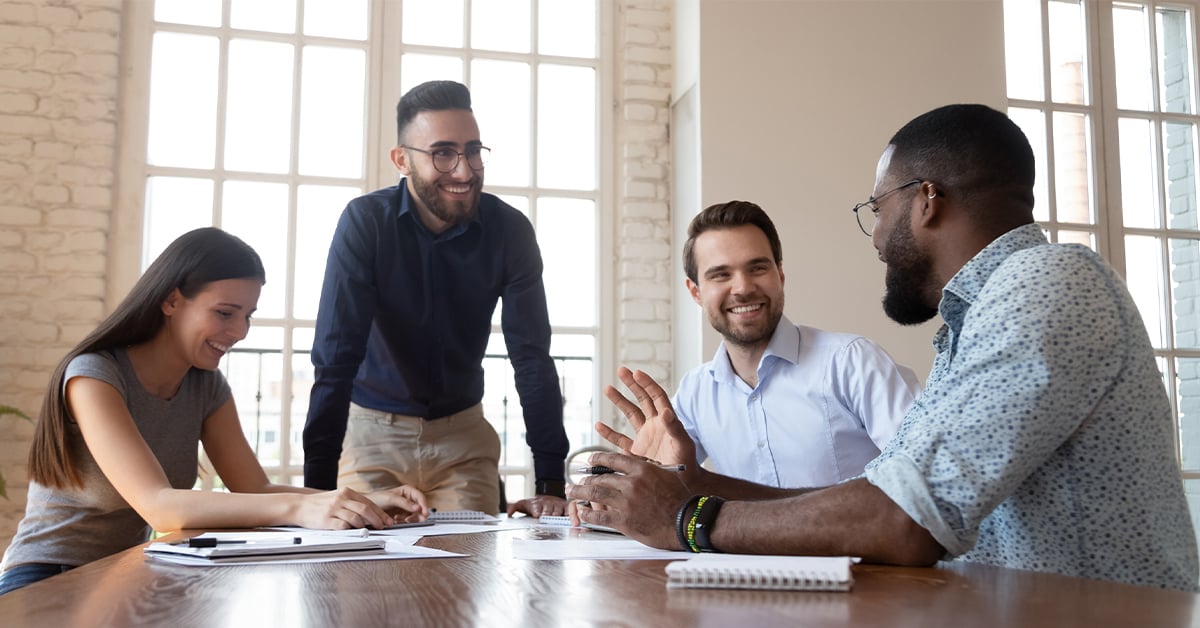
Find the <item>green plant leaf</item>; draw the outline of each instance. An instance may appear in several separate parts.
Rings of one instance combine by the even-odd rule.
[[[21,418],[31,423],[34,422],[32,418],[19,409],[11,406],[4,405],[0,405],[0,416],[11,415]]]
[[[0,405],[0,416],[10,415],[24,419],[28,422],[33,423],[33,419],[17,408],[5,405]],[[6,482],[2,473],[0,473],[0,498],[8,499]]]

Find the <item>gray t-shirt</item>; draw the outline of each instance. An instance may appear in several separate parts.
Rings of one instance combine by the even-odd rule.
[[[53,489],[30,481],[26,512],[4,557],[2,568],[7,569],[25,563],[49,563],[77,566],[108,556],[147,541],[151,532],[149,525],[129,506],[99,469],[76,424],[68,420],[67,437],[77,453],[76,465],[84,482],[81,488]],[[111,384],[122,396],[139,431],[163,469],[172,487],[179,489],[192,489],[197,477],[198,444],[203,421],[225,403],[231,393],[224,376],[218,371],[190,369],[173,399],[166,400],[152,396],[140,383],[123,347],[102,352],[80,355],[69,362],[63,384],[75,377],[89,377]]]

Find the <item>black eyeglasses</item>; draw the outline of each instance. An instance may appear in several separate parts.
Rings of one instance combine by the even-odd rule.
[[[451,173],[456,169],[460,159],[464,157],[469,167],[474,170],[482,170],[491,150],[485,146],[468,146],[461,152],[446,147],[427,150],[401,144],[403,148],[430,155],[435,169],[442,173]]]
[[[877,204],[879,200],[888,195],[912,185],[921,183],[923,179],[913,179],[899,186],[885,192],[876,197],[872,197],[865,201],[855,205],[852,210],[856,217],[857,222],[864,234],[871,236],[878,219],[879,208]],[[867,212],[861,212],[862,209],[867,209]]]

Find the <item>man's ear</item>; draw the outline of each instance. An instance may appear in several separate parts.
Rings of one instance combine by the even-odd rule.
[[[184,298],[178,288],[174,288],[167,296],[161,304],[161,307],[163,314],[169,316],[173,315],[180,305]]]
[[[391,161],[396,169],[404,176],[408,176],[410,168],[407,162],[407,153],[401,146],[397,145],[390,150],[389,155]]]
[[[915,199],[922,205],[917,219],[913,223],[924,227],[928,227],[940,220],[945,209],[945,198],[943,193],[937,189],[936,184],[927,181],[922,183]]]
[[[698,284],[694,282],[689,278],[685,279],[685,284],[689,293],[695,302],[699,305],[701,302]]]

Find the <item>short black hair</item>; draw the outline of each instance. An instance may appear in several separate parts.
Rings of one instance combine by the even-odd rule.
[[[977,204],[973,202],[977,197],[1002,198],[1024,206],[1031,211],[1034,201],[1035,160],[1030,144],[1021,129],[1004,113],[980,104],[953,104],[934,109],[910,121],[893,136],[889,143],[895,147],[889,166],[889,173],[897,182],[912,179],[930,180],[956,194],[965,207],[982,211],[984,206],[1011,208],[1010,204]],[[1013,216],[976,216],[986,222],[1008,222]]]
[[[760,229],[768,239],[774,261],[778,267],[782,262],[782,246],[776,227],[764,210],[756,204],[746,201],[735,200],[729,202],[711,205],[703,210],[693,218],[688,228],[688,238],[684,244],[683,263],[686,276],[694,283],[698,283],[698,269],[694,251],[695,241],[702,233],[712,230],[733,228],[750,224]]]
[[[471,111],[471,97],[468,88],[460,83],[448,80],[434,80],[417,85],[401,97],[396,107],[397,133],[397,142],[403,144],[405,131],[415,116],[424,111],[463,110]]]

